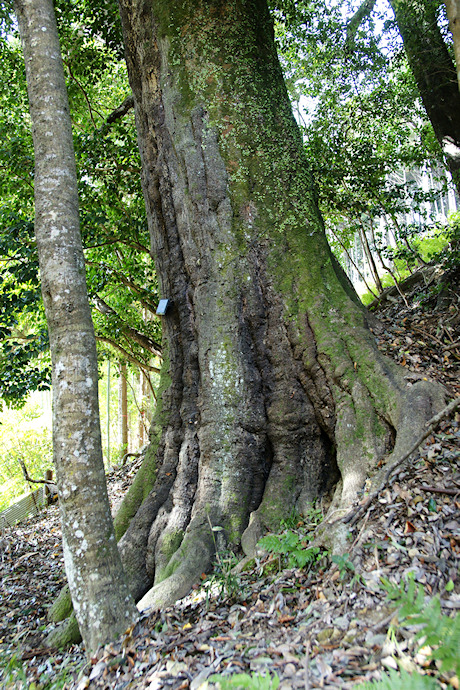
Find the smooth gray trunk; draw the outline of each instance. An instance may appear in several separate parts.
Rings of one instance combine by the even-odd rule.
[[[101,445],[97,387],[98,378],[95,340],[85,282],[85,266],[80,237],[77,180],[69,108],[52,0],[14,0],[24,50],[35,156],[35,227],[43,295],[49,331],[53,373],[53,446],[61,513],[65,567],[77,620],[88,653],[126,629],[137,617],[137,610],[126,583],[115,539],[106,487]]]

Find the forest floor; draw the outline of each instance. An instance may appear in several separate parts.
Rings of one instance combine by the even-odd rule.
[[[230,570],[230,555],[221,553],[217,571],[178,605],[144,618],[119,641],[103,648],[88,663],[80,645],[64,651],[45,649],[42,641],[52,626],[47,622],[46,611],[65,582],[57,506],[15,527],[3,527],[0,536],[0,687],[37,689],[134,688],[203,690],[231,686],[211,680],[212,675],[252,674],[252,682],[241,680],[241,687],[260,688],[283,688],[351,688],[363,681],[379,680],[387,670],[398,668],[437,679],[435,687],[460,687],[452,669],[443,673],[439,660],[431,658],[428,645],[419,650],[420,640],[415,639],[420,626],[410,619],[400,620],[397,604],[406,600],[406,613],[418,609],[429,623],[440,626],[441,615],[456,616],[460,605],[460,412],[443,420],[414,455],[395,471],[390,481],[350,529],[349,556],[334,559],[326,553],[304,568],[288,567],[282,556],[268,556],[243,573]],[[382,326],[374,330],[380,349],[405,366],[408,380],[427,377],[444,383],[450,397],[460,397],[460,292],[454,289],[440,307],[436,296],[427,299],[426,288],[419,285],[406,293],[407,305],[397,293],[375,312]],[[323,508],[320,504],[307,516],[287,516],[283,540],[294,532],[304,541]],[[133,480],[137,461],[108,476],[109,493],[115,505]],[[407,583],[413,579],[426,595],[417,605],[407,605]],[[459,654],[446,640],[445,657]],[[436,658],[443,654],[433,646],[431,651]],[[392,586],[393,601],[387,596]]]

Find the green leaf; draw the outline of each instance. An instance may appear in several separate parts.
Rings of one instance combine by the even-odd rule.
[[[277,690],[280,682],[278,675],[275,673],[273,677],[269,674],[265,675],[266,676],[256,673],[250,675],[246,673],[241,673],[230,676],[216,675],[211,676],[209,680],[214,683],[218,683],[221,689],[222,690],[227,690],[233,688],[246,688],[250,690]]]
[[[382,679],[378,681],[369,682],[365,683],[360,686],[363,690],[436,690],[439,686],[435,679],[428,676],[423,676],[417,673],[411,675],[403,670],[399,673],[391,669],[388,674],[383,674]]]

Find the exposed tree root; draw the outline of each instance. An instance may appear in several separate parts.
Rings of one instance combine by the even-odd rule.
[[[427,421],[444,406],[444,390],[440,385],[425,381],[408,384],[398,366],[379,355],[358,311],[358,327],[353,329],[353,339],[347,336],[343,322],[338,336],[328,334],[325,343],[307,329],[306,345],[301,346],[300,334],[291,326],[289,334],[275,325],[282,323],[272,306],[273,323],[268,319],[262,333],[266,346],[259,356],[260,333],[253,340],[259,368],[272,388],[265,396],[265,405],[259,406],[264,385],[258,382],[254,399],[266,418],[248,415],[248,402],[235,412],[233,397],[230,412],[222,389],[228,382],[221,378],[211,386],[210,414],[214,414],[212,396],[221,395],[221,407],[216,406],[217,424],[203,423],[207,410],[201,412],[201,430],[193,424],[184,425],[181,416],[170,416],[154,461],[148,454],[149,467],[156,467],[156,478],[153,488],[144,500],[119,543],[120,552],[131,590],[141,610],[168,606],[187,594],[193,584],[212,566],[215,544],[209,523],[222,529],[217,534],[219,548],[242,546],[247,556],[255,556],[258,539],[268,530],[274,530],[292,510],[307,511],[309,503],[332,487],[331,480],[337,483],[333,501],[318,539],[335,553],[346,550],[347,525],[340,519],[347,513],[367,480],[375,475],[377,466],[383,460],[391,467],[405,456],[419,439]],[[276,341],[275,353],[283,352],[276,360],[266,348]],[[336,449],[337,466],[334,459],[334,445]],[[307,355],[311,364],[305,367]]]
[[[70,595],[70,590],[67,583],[62,589],[50,608],[47,615],[49,621],[57,623],[62,621],[69,617],[72,612],[72,603]]]
[[[373,482],[374,485],[378,484],[377,488],[370,494],[365,502],[361,504],[357,510],[350,513],[342,518],[342,522],[351,526],[356,523],[372,502],[381,492],[388,482],[391,476],[396,469],[400,468],[403,463],[410,459],[412,455],[420,446],[425,439],[434,431],[441,420],[447,417],[460,406],[460,398],[456,398],[430,420],[426,423],[424,432],[419,436],[406,453],[399,458],[394,458],[388,463],[390,467],[385,467],[384,475],[382,479],[379,473]],[[438,491],[441,493],[446,493],[455,495],[459,492],[426,487],[426,490]]]
[[[45,641],[46,646],[53,648],[60,648],[79,643],[82,639],[78,624],[73,610],[69,617],[64,620],[50,633],[48,635]]]

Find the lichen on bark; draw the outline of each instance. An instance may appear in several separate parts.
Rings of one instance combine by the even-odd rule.
[[[138,619],[138,613],[126,582],[116,544],[106,487],[100,433],[97,380],[98,380],[96,346],[85,281],[85,262],[81,242],[78,206],[78,186],[70,114],[53,4],[50,0],[15,0],[14,4],[24,52],[35,159],[34,184],[35,208],[34,226],[40,270],[42,293],[48,327],[52,365],[53,417],[53,453],[59,497],[65,569],[78,622],[89,654],[121,632]],[[58,614],[65,615],[62,607]]]

